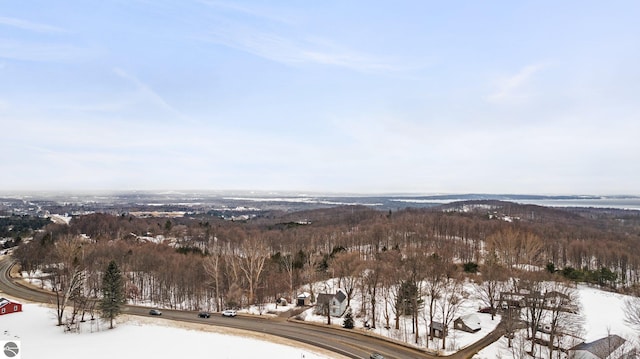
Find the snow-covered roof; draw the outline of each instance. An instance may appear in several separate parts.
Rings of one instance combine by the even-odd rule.
[[[307,298],[311,296],[310,293],[306,292],[302,292],[304,293],[299,294],[297,298]]]
[[[5,298],[0,298],[0,308],[3,307],[8,304],[12,302],[11,301]]]
[[[619,336],[614,334],[594,341],[589,343],[582,343],[570,349],[570,350],[574,351],[578,351],[580,350],[589,352],[600,358],[606,358],[613,352],[621,346],[627,341]]]
[[[468,327],[473,330],[477,330],[481,329],[479,317],[474,313],[469,313],[471,314],[464,315],[459,317],[460,320]]]

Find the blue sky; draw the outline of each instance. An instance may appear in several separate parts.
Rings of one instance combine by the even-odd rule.
[[[358,193],[455,193],[640,194],[640,11],[640,1],[314,1],[272,1],[122,0],[53,2],[0,0],[0,190],[132,190],[136,189],[308,191]]]

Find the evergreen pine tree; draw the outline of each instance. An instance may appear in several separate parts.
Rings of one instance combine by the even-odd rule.
[[[344,317],[343,324],[343,328],[349,329],[353,329],[354,327],[354,320],[350,310],[348,310]]]
[[[103,276],[102,287],[102,292],[103,296],[99,306],[103,318],[110,318],[110,329],[112,329],[114,319],[121,313],[121,307],[125,302],[123,279],[120,270],[115,261],[112,260],[109,264]]]

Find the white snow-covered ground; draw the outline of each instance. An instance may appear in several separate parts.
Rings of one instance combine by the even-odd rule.
[[[195,358],[216,358],[239,359],[260,357],[301,359],[341,358],[340,356],[301,344],[270,336],[214,327],[205,325],[175,323],[155,318],[146,318],[121,316],[116,329],[108,330],[108,323],[94,321],[93,324],[86,323],[81,333],[64,333],[63,328],[56,326],[55,313],[54,309],[37,304],[23,303],[23,312],[0,316],[0,341],[20,340],[20,358],[77,359],[84,358],[101,359],[124,358],[152,358],[156,359]]]
[[[394,318],[390,320],[390,329],[384,328],[383,308],[384,299],[378,297],[377,324],[375,329],[366,329],[363,324],[371,319],[367,316],[359,316],[362,300],[360,294],[355,294],[351,301],[355,322],[354,329],[412,345],[445,355],[455,352],[481,339],[494,329],[501,319],[499,315],[492,321],[489,314],[477,313],[482,329],[476,333],[469,333],[449,328],[449,335],[446,340],[446,350],[441,350],[441,340],[427,341],[426,334],[426,316],[419,317],[419,338],[416,344],[410,317],[400,317],[400,330],[394,330]],[[619,335],[637,344],[638,334],[625,324],[622,306],[626,296],[604,291],[584,285],[579,285],[577,289],[582,309],[584,324],[583,340],[589,342],[606,336],[610,333]],[[218,341],[223,343],[222,348],[229,348],[233,346],[253,348],[257,345],[229,344],[233,341],[252,340],[247,338],[219,339],[220,333],[204,333],[160,326],[153,322],[149,323],[147,318],[141,319],[136,318],[123,323],[120,331],[133,331],[124,338],[136,337],[151,338],[138,341],[142,353],[149,353],[155,341],[154,337],[162,338],[162,331],[181,333],[187,346],[199,347],[202,342],[212,343],[207,349],[196,353],[196,357],[214,352]],[[505,358],[512,358],[516,356],[507,346],[507,341],[503,336],[501,340],[486,348],[476,355],[476,359]],[[477,312],[483,305],[476,295],[477,291],[473,283],[467,283],[464,288],[468,295],[456,316]],[[278,312],[294,308],[293,304],[276,308],[274,304],[265,304],[240,311],[257,315],[274,315]],[[314,284],[314,293],[334,293],[338,288],[336,279]],[[316,315],[311,307],[300,316],[306,321],[325,324],[327,319],[325,315]],[[336,357],[330,352],[319,356],[297,349],[292,349],[294,354],[282,354],[286,357],[299,358],[303,355],[307,358]],[[220,354],[220,358],[247,358],[251,353],[239,352],[236,357],[235,350]],[[48,313],[40,314],[54,324],[53,309],[44,309]],[[331,317],[331,323],[335,326],[342,326],[344,319]],[[5,330],[4,318],[0,317],[0,329]],[[40,285],[38,281],[31,278],[32,285]],[[50,324],[59,335],[61,329]],[[171,340],[157,340],[163,345]],[[168,354],[157,358],[176,357]],[[207,327],[202,329],[213,331],[212,327]],[[163,355],[171,351],[160,351]],[[151,324],[151,329],[147,329],[147,324]],[[98,335],[108,335],[99,332]],[[520,340],[517,336],[514,341]]]
[[[355,293],[350,305],[354,314],[355,330],[360,330],[421,348],[427,348],[432,352],[447,355],[455,352],[479,340],[495,329],[500,320],[500,316],[496,315],[493,321],[490,315],[478,313],[477,315],[481,322],[481,330],[475,334],[449,328],[449,335],[446,339],[445,347],[443,351],[441,339],[427,340],[427,320],[426,315],[418,317],[418,326],[419,338],[416,344],[411,318],[407,316],[399,317],[399,331],[394,328],[394,318],[390,320],[390,329],[384,328],[383,317],[384,298],[377,298],[377,323],[376,328],[364,329],[364,321],[370,322],[370,318],[360,317],[358,313],[362,305],[362,299],[360,293]],[[467,296],[456,317],[476,312],[480,307],[484,306],[476,296],[477,289],[473,283],[467,282],[465,288]],[[254,306],[239,310],[242,312],[257,315],[274,315],[280,312],[295,308],[295,304],[276,307],[274,303],[268,303],[261,306]],[[314,283],[314,293],[335,293],[338,289],[338,280],[334,278],[323,282]],[[41,272],[30,273],[22,272],[24,280],[37,287],[48,287],[49,283],[40,281]],[[314,314],[314,308],[310,308],[301,315],[305,321],[317,323],[326,323],[326,316]],[[343,318],[332,318],[331,322],[333,326],[343,327]],[[134,304],[154,307],[155,303],[138,302]]]
[[[585,341],[590,342],[601,338],[607,336],[609,332],[627,338],[636,338],[638,334],[634,332],[632,328],[625,324],[623,306],[625,300],[628,296],[618,294],[604,291],[583,285],[578,286],[580,299],[585,315],[584,317]]]
[[[631,328],[625,324],[623,308],[623,303],[628,296],[604,291],[584,285],[578,285],[578,290],[579,298],[581,303],[584,323],[584,336],[582,339],[586,342],[590,342],[607,336],[610,334],[615,334],[624,338],[634,345],[638,346],[638,334]],[[502,337],[499,341],[480,351],[474,358],[479,359],[512,358],[517,356],[507,347],[507,339]],[[546,349],[538,350],[541,355],[547,355]],[[521,340],[518,336],[513,341]]]
[[[481,330],[475,333],[470,333],[449,328],[449,334],[446,339],[446,350],[441,350],[441,342],[438,338],[429,343],[428,349],[441,354],[448,355],[474,343],[493,331],[500,321],[500,316],[497,314],[492,322],[490,314],[476,313],[480,321]],[[409,317],[400,318],[400,329],[395,331],[393,320],[391,323],[391,328],[387,329],[379,323],[375,329],[364,329],[362,320],[356,319],[356,328],[353,330],[359,330],[385,337],[422,348],[426,348],[426,322],[423,318],[419,319],[419,341],[417,345],[415,342],[415,334],[412,333],[411,318]],[[313,314],[313,309],[309,309],[305,314],[305,321],[320,323],[327,323],[327,316]],[[477,307],[467,306],[458,315],[463,315],[477,312]],[[331,324],[342,327],[343,322],[343,318],[337,318],[331,317]]]
[[[481,330],[475,334],[453,329],[451,324],[445,343],[445,350],[441,349],[442,345],[441,340],[437,339],[427,342],[427,320],[426,315],[418,317],[418,344],[412,330],[411,316],[400,317],[399,331],[395,329],[395,323],[393,317],[390,321],[390,329],[385,329],[383,313],[384,298],[377,298],[376,329],[364,329],[364,322],[371,319],[367,317],[357,317],[363,302],[360,295],[356,295],[351,299],[350,306],[354,315],[355,329],[364,331],[421,348],[427,348],[432,352],[444,355],[448,355],[474,343],[493,331],[500,321],[501,317],[497,314],[492,321],[490,314],[477,313],[478,309],[484,306],[476,295],[477,291],[473,283],[467,282],[464,289],[467,294],[466,298],[455,317],[476,313],[480,321]],[[337,289],[335,278],[318,284],[315,293],[335,293]],[[314,314],[314,308],[310,308],[301,315],[305,321],[320,323],[327,323],[327,316]],[[343,326],[343,318],[331,317],[331,325]]]

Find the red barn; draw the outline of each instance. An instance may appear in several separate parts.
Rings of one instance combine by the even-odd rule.
[[[11,301],[5,298],[0,298],[0,315],[3,315],[11,313],[20,312],[22,311],[22,304],[14,302]]]

